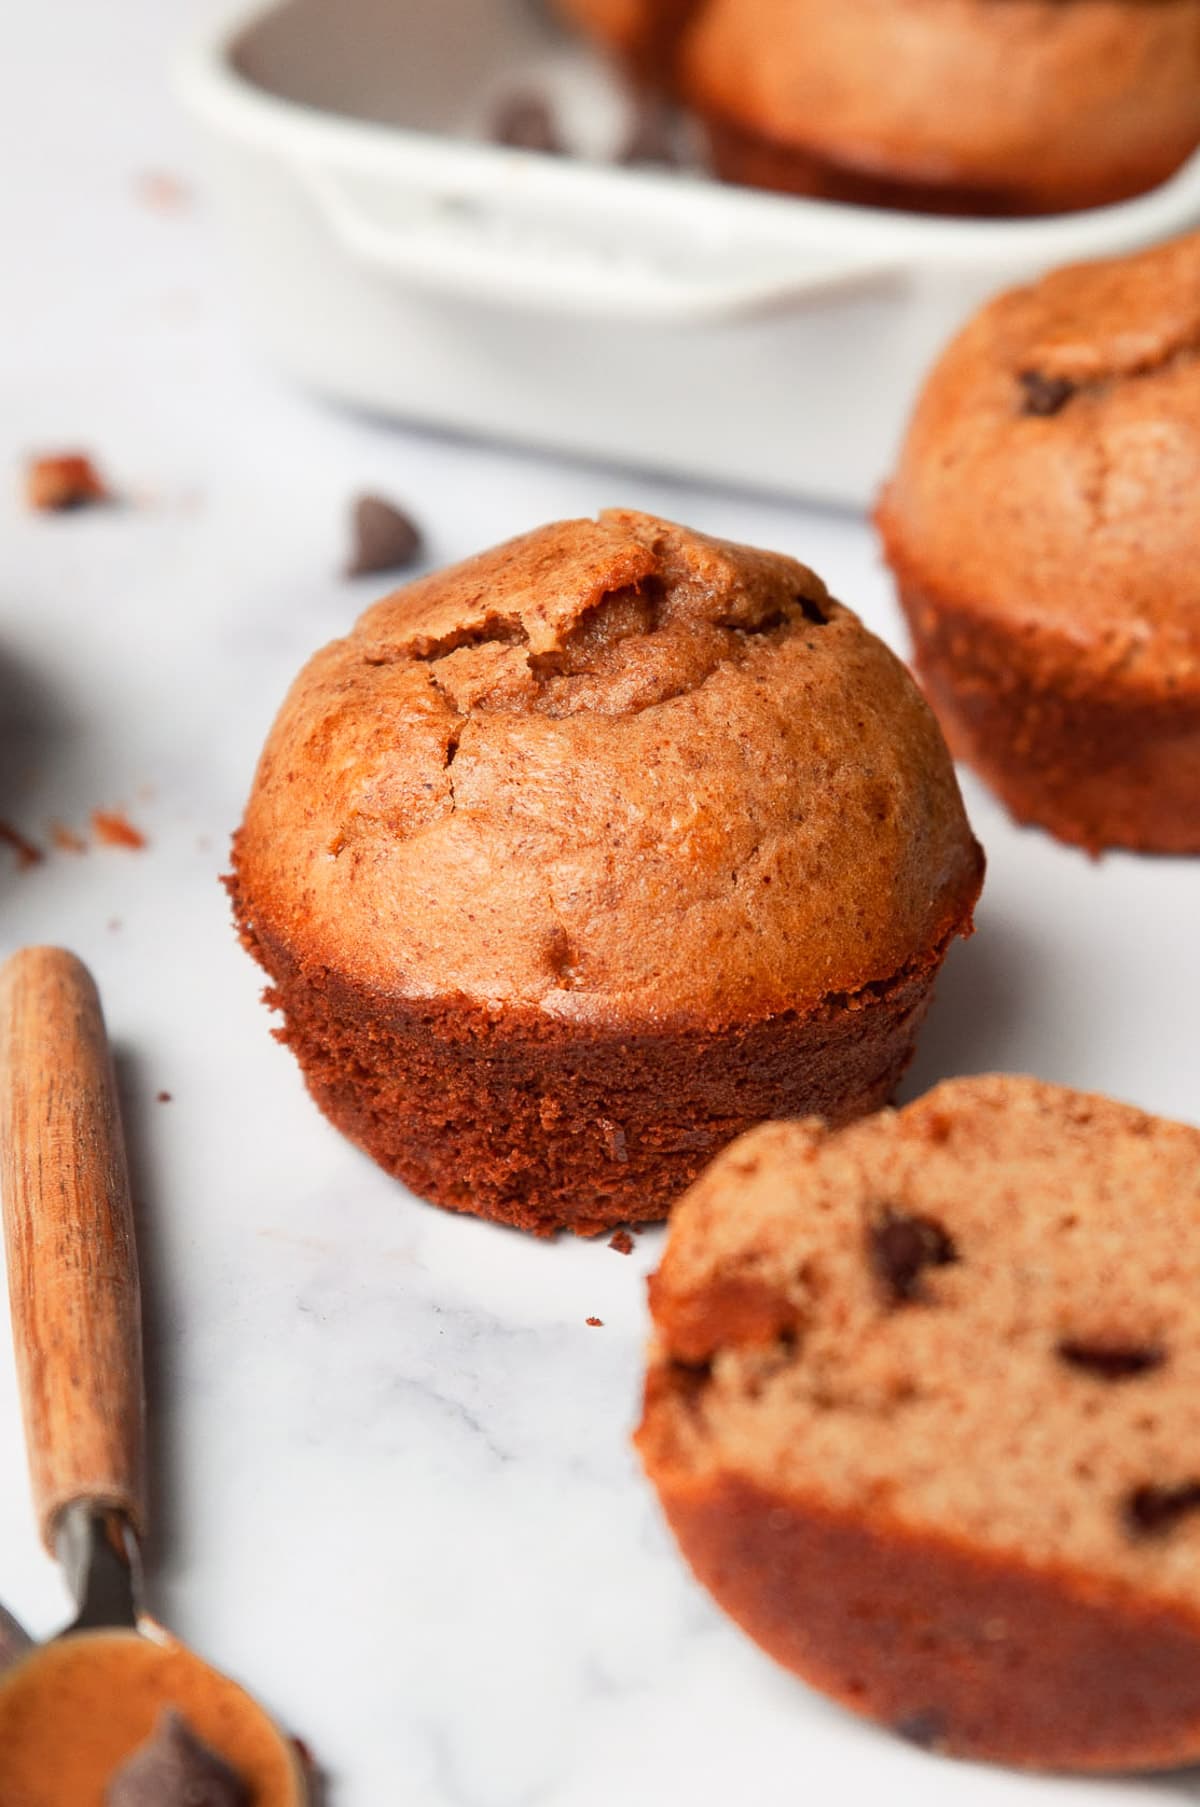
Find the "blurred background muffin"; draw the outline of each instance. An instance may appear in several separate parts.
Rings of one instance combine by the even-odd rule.
[[[234,907],[245,944],[270,974],[286,1037],[322,1110],[391,1172],[434,1202],[545,1233],[659,1218],[715,1150],[760,1118],[815,1112],[840,1123],[885,1103],[906,1066],[948,942],[968,930],[983,871],[940,731],[901,662],[795,560],[721,542],[642,514],[612,512],[546,527],[397,591],[313,659],[293,687],[267,743],[235,848]]]
[[[877,521],[912,631],[921,678],[957,753],[976,767],[1016,816],[1093,850],[1113,846],[1172,853],[1200,852],[1200,235],[1190,235],[1147,253],[1064,269],[988,305],[942,355],[926,384],[894,474],[881,499]]]
[[[929,211],[989,215],[1043,214],[1095,206],[1138,194],[1166,179],[1200,143],[1200,5],[1197,0],[848,0],[837,6],[816,0],[557,0],[562,11],[617,53],[642,78],[669,88],[706,123],[715,168],[730,180],[830,198]]]

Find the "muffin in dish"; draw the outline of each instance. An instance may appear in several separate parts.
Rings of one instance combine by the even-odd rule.
[[[844,200],[952,213],[1022,215],[1083,208],[1132,196],[1166,179],[1200,145],[1200,5],[1197,0],[849,0],[691,0],[559,0],[564,10],[645,76],[669,88],[707,123],[716,168],[732,180]]]
[[[720,1145],[762,1117],[812,1109],[840,1122],[880,1105],[904,1069],[948,941],[969,930],[982,870],[941,733],[902,664],[793,559],[726,544],[640,514],[613,512],[546,527],[395,592],[312,660],[293,688],[268,740],[235,848],[231,890],[244,941],[272,978],[271,997],[315,1099],[335,1123],[417,1193],[438,1203],[546,1233],[658,1218]]]
[[[677,1206],[651,1300],[657,1327],[638,1445],[683,1554],[722,1607],[774,1657],[853,1710],[946,1752],[1033,1767],[1096,1770],[1173,1766],[1200,1757],[1200,1132],[1106,1100],[1026,1079],[994,1077],[949,1082],[908,1107],[835,1132],[816,1122],[761,1125],[725,1151]]]
[[[1114,846],[1170,853],[1200,850],[1200,234],[1131,257],[1068,268],[990,303],[951,344],[927,380],[877,519],[912,632],[921,678],[957,753],[976,767],[1016,817],[1093,850]]]

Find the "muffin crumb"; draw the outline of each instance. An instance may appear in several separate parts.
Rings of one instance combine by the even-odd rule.
[[[113,498],[112,492],[89,457],[81,452],[40,455],[30,460],[26,468],[26,497],[30,508],[38,512],[63,512],[111,502]]]

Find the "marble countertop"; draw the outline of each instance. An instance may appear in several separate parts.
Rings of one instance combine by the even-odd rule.
[[[162,70],[173,37],[200,8],[115,0],[101,8],[49,0],[14,19],[0,74],[0,106],[22,158],[0,194],[6,272],[0,296],[0,815],[49,851],[27,871],[0,847],[0,953],[32,939],[70,944],[97,972],[120,1059],[144,1266],[154,1467],[150,1599],[163,1620],[254,1689],[311,1744],[330,1772],[332,1807],[580,1807],[825,1801],[1068,1803],[1100,1792],[1148,1803],[1194,1783],[1058,1783],[948,1765],[857,1725],[776,1670],[718,1615],[678,1562],[630,1454],[655,1232],[625,1258],[601,1243],[540,1244],[418,1204],[339,1138],[314,1111],[258,1000],[260,977],[235,943],[219,878],[262,737],[292,673],[318,644],[342,631],[379,586],[342,580],[348,498],[366,488],[403,498],[427,528],[431,561],[444,562],[547,518],[625,502],[801,555],[895,644],[900,624],[865,526],[849,518],[394,429],[326,409],[274,378],[245,339]],[[952,954],[907,1093],[955,1070],[1028,1069],[1196,1119],[1200,863],[1089,859],[1012,828],[976,785],[967,801],[992,863],[977,938]],[[7,1340],[0,1343],[0,1597],[39,1634],[65,1616],[63,1589],[38,1547],[24,1490],[18,1413]],[[80,445],[98,458],[127,504],[61,519],[29,516],[17,480],[27,450]],[[93,808],[122,808],[147,838],[146,849],[54,847],[52,822],[83,832]]]

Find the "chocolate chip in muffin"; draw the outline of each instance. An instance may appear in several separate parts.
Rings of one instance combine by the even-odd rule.
[[[1127,1526],[1133,1533],[1141,1535],[1161,1535],[1171,1531],[1182,1517],[1200,1508],[1200,1481],[1190,1481],[1174,1487],[1163,1487],[1147,1484],[1135,1489],[1127,1498],[1124,1505],[1124,1513]]]
[[[922,1749],[935,1749],[945,1732],[945,1719],[937,1710],[929,1709],[908,1716],[894,1725],[893,1729],[900,1738]]]
[[[195,1735],[177,1709],[164,1708],[154,1732],[116,1771],[105,1793],[105,1807],[251,1807],[251,1793],[240,1775],[216,1751]]]
[[[869,1229],[869,1252],[871,1264],[891,1303],[896,1305],[913,1302],[921,1297],[921,1276],[926,1268],[954,1264],[959,1258],[953,1241],[942,1225],[931,1218],[887,1207]]]
[[[1029,416],[1046,417],[1056,415],[1075,393],[1076,385],[1066,378],[1049,376],[1035,369],[1018,372],[1018,379],[1023,391],[1022,412]]]
[[[396,505],[377,495],[365,494],[355,500],[352,510],[352,549],[345,573],[349,577],[404,569],[412,564],[420,554],[422,543],[420,530],[410,516]]]
[[[1104,1343],[1070,1339],[1063,1339],[1057,1346],[1057,1354],[1067,1364],[1104,1379],[1117,1380],[1144,1374],[1160,1367],[1166,1359],[1164,1350],[1154,1345]]]

